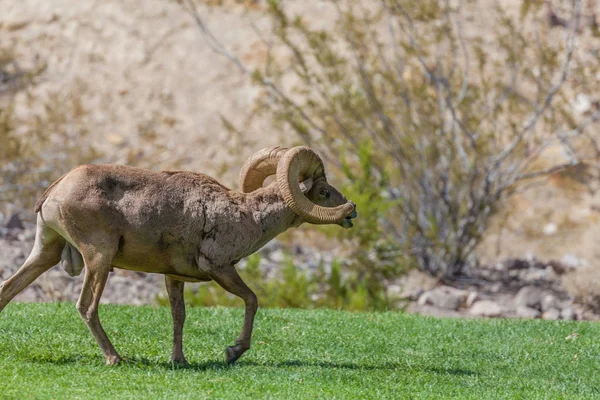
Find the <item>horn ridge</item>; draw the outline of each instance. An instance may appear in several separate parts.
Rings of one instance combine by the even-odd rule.
[[[277,169],[278,161],[288,149],[280,146],[271,146],[258,151],[249,158],[244,164],[240,172],[239,181],[241,191],[245,193],[249,193],[261,187],[267,177],[275,174]]]
[[[315,224],[324,224],[337,223],[341,221],[354,210],[354,206],[348,203],[335,207],[322,207],[311,202],[303,193],[298,182],[312,175],[314,179],[325,178],[324,166],[320,157],[311,149],[305,146],[299,146],[288,150],[281,158],[278,163],[277,170],[277,179],[279,187],[285,202],[292,210],[304,218],[307,222]]]

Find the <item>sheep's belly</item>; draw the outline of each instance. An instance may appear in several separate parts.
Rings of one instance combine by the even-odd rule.
[[[144,253],[138,253],[130,252],[125,254],[119,254],[113,259],[112,264],[115,267],[128,270],[144,272],[165,273],[168,271],[169,263],[169,258],[159,254],[146,252]]]

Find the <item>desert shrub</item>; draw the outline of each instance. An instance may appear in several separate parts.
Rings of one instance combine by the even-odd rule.
[[[459,274],[466,263],[474,262],[474,252],[495,209],[503,198],[524,187],[523,183],[582,163],[580,148],[599,148],[588,127],[600,117],[599,111],[576,117],[570,108],[578,82],[568,76],[593,76],[576,51],[576,37],[580,31],[581,1],[573,1],[561,10],[561,23],[548,23],[547,3],[524,0],[519,11],[472,2],[431,0],[325,1],[336,14],[335,24],[324,29],[311,27],[311,21],[287,13],[285,2],[272,0],[267,8],[272,21],[272,33],[264,42],[268,48],[265,68],[250,69],[210,34],[192,3],[186,3],[206,41],[219,53],[227,57],[265,89],[258,108],[271,116],[275,127],[291,129],[300,139],[324,153],[331,164],[336,164],[359,193],[380,190],[374,194],[389,201],[389,206],[376,207],[378,200],[363,205],[369,216],[362,212],[352,233],[364,248],[363,255],[372,254],[383,242],[400,265],[417,267],[436,276],[449,277]],[[545,167],[535,163],[546,149],[559,145],[565,156],[561,162]],[[366,174],[360,157],[365,148],[373,149]],[[357,259],[366,275],[376,257]],[[486,22],[485,39],[477,34],[483,18]],[[365,228],[382,235],[364,235]]]

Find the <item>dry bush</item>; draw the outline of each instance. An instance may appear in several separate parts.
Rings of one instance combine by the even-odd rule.
[[[587,77],[599,73],[597,63],[587,63],[575,41],[584,29],[581,16],[581,1],[573,1],[552,12],[561,13],[562,24],[548,23],[547,3],[524,0],[519,11],[473,2],[434,0],[383,0],[377,1],[328,1],[336,15],[335,26],[318,30],[300,16],[288,15],[285,2],[271,1],[272,35],[264,42],[268,57],[264,69],[252,70],[226,48],[208,30],[191,2],[186,3],[205,40],[216,52],[230,59],[266,91],[259,108],[273,117],[274,126],[291,128],[303,141],[318,148],[345,173],[358,194],[364,189],[369,194],[359,206],[359,214],[374,216],[380,236],[367,238],[356,257],[374,261],[364,269],[380,266],[377,247],[386,248],[386,256],[397,254],[397,263],[406,263],[437,276],[448,277],[460,274],[465,263],[474,262],[475,249],[500,201],[516,190],[526,190],[524,183],[582,164],[580,148],[595,149],[584,156],[598,157],[597,137],[590,128],[600,116],[600,110],[574,115],[572,107],[576,92]],[[558,146],[565,155],[563,161],[541,168],[535,162],[552,146]],[[373,229],[372,217],[365,227],[358,218],[357,229],[348,234],[361,236],[364,228]],[[364,172],[364,153],[369,153],[369,173]],[[289,54],[287,63],[274,54]],[[486,36],[479,35],[484,23]]]

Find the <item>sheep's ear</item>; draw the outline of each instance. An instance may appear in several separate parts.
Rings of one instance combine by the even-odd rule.
[[[305,194],[312,188],[313,184],[313,177],[310,177],[299,184],[301,191]]]

